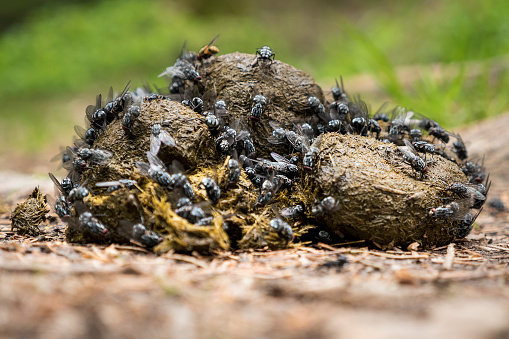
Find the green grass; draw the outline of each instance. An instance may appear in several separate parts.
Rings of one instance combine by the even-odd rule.
[[[208,2],[197,0],[187,3],[148,2],[111,0],[88,4],[72,4],[38,10],[25,24],[14,27],[0,36],[0,99],[3,103],[0,119],[0,144],[24,152],[35,152],[52,143],[56,134],[72,135],[72,125],[83,120],[66,112],[72,98],[89,98],[92,104],[97,93],[106,93],[110,85],[119,90],[130,80],[135,87],[147,81],[161,87],[166,85],[165,80],[157,78],[157,74],[174,61],[184,40],[188,39],[188,49],[197,50],[217,34],[221,34],[217,44],[223,53],[238,51],[253,53],[258,46],[269,45],[277,52],[277,58],[309,72],[322,84],[328,86],[340,75],[348,77],[367,72],[375,77],[386,99],[391,103],[408,107],[431,117],[450,127],[484,118],[508,109],[509,103],[504,94],[509,84],[509,74],[503,66],[497,73],[490,72],[494,58],[509,54],[509,3],[502,1],[482,1],[466,0],[414,2],[402,1],[387,2],[369,1],[363,3],[326,1],[313,2],[289,1],[276,4],[267,0],[239,7],[230,1],[224,0],[213,6]],[[455,72],[438,81],[425,73],[410,87],[398,74],[399,66],[419,64],[425,66],[437,62],[453,66]],[[483,70],[472,78],[471,62],[475,63]],[[381,99],[366,96],[368,102]]]

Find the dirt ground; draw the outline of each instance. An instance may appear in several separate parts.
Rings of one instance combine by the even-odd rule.
[[[487,206],[477,220],[478,226],[466,240],[429,251],[418,248],[380,251],[352,244],[335,247],[325,245],[282,251],[224,252],[212,257],[169,253],[159,257],[134,246],[78,246],[63,242],[63,225],[48,223],[45,235],[38,238],[24,238],[11,233],[9,212],[38,184],[45,193],[53,192],[49,179],[1,171],[0,212],[0,338],[40,337],[45,338],[91,337],[126,338],[148,337],[209,338],[430,338],[509,338],[509,212],[499,212]],[[472,155],[480,158],[486,153],[485,163],[493,183],[488,200],[499,198],[509,207],[508,185],[509,171],[509,113],[460,131]]]

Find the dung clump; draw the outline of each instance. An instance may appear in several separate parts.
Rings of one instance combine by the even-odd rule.
[[[292,129],[294,124],[304,122],[315,114],[308,102],[308,97],[316,97],[322,102],[326,102],[320,87],[311,76],[306,73],[278,60],[271,61],[269,66],[264,62],[258,62],[255,55],[236,52],[219,56],[210,64],[200,65],[199,70],[205,79],[212,79],[206,82],[205,91],[211,90],[215,87],[218,97],[225,101],[229,108],[228,112],[230,120],[238,119],[243,129],[250,129],[259,157],[269,157],[271,152],[287,151],[287,147],[278,147],[267,141],[273,130],[269,124],[270,120],[285,129]],[[254,100],[257,95],[261,95],[266,99],[259,119],[251,119],[252,110],[256,103]]]
[[[11,230],[16,231],[17,234],[23,236],[38,236],[40,232],[39,226],[41,222],[46,221],[46,215],[50,212],[46,198],[41,193],[37,186],[24,202],[17,205],[11,216]]]
[[[382,111],[371,117],[365,103],[347,95],[342,82],[331,89],[332,98],[326,98],[322,90],[308,74],[275,59],[269,47],[262,47],[257,55],[238,53],[216,56],[218,49],[208,45],[198,54],[183,50],[177,61],[160,75],[169,77],[168,93],[155,93],[147,87],[124,91],[114,98],[111,90],[105,102],[99,94],[95,104],[86,108],[87,128],[74,128],[81,138],[63,154],[64,165],[70,172],[61,184],[55,179],[60,196],[55,211],[68,224],[67,239],[72,242],[132,242],[160,253],[169,251],[213,253],[229,249],[275,249],[300,246],[304,243],[358,240],[384,249],[418,242],[425,247],[439,246],[468,234],[475,219],[471,210],[480,209],[489,190],[489,178],[482,164],[469,162],[461,138],[442,129],[438,123],[419,114],[397,107],[390,115]],[[72,188],[87,186],[91,194],[81,197],[79,204]],[[91,232],[99,224],[108,231]]]
[[[455,163],[436,155],[428,164],[428,171],[422,176],[404,161],[401,153],[396,145],[383,143],[372,138],[353,135],[342,135],[335,133],[330,133],[323,137],[316,177],[311,185],[312,189],[318,191],[317,198],[320,202],[327,197],[334,197],[338,207],[317,216],[317,221],[327,229],[348,239],[362,239],[382,248],[391,248],[395,246],[404,246],[416,241],[427,247],[447,244],[454,239],[454,230],[458,224],[457,220],[438,220],[429,215],[430,208],[455,198],[448,188],[451,182],[464,182],[466,178],[461,170]]]

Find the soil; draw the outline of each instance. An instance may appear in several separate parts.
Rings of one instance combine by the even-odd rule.
[[[11,194],[2,191],[0,202],[0,337],[42,337],[46,338],[89,337],[128,338],[132,337],[241,338],[323,338],[327,337],[348,338],[428,338],[432,337],[463,338],[509,338],[509,213],[497,211],[487,205],[477,220],[477,226],[466,240],[426,251],[412,246],[381,251],[357,243],[331,247],[324,245],[277,251],[218,252],[215,256],[184,255],[171,252],[158,256],[136,246],[73,245],[64,241],[63,225],[55,219],[42,224],[43,234],[37,238],[17,236],[11,230],[10,211],[32,191],[36,182],[44,193],[52,193],[49,179],[42,180],[16,174],[1,172],[2,182],[8,182]],[[509,207],[508,185],[509,181],[509,136],[505,132],[509,127],[509,113],[459,131],[473,156],[481,159],[486,152],[485,164],[493,182],[487,202],[499,197]]]

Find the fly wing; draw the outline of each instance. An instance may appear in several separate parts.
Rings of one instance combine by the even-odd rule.
[[[98,96],[97,94],[96,101],[96,107],[95,105],[96,109],[95,107],[96,110],[102,107],[102,96],[100,93]]]
[[[273,152],[269,153],[271,154],[272,158],[278,162],[285,163],[290,163],[288,159],[284,157],[277,153]]]
[[[413,153],[418,156],[419,156],[419,155],[415,148],[406,137],[404,140],[405,145],[409,151]]]
[[[65,191],[60,182],[52,173],[48,173],[49,176],[55,185],[55,187],[58,191],[61,194],[59,195],[64,195]]]
[[[110,151],[102,149],[98,149],[99,154],[96,158],[95,156],[92,161],[89,161],[94,164],[104,165],[108,164],[111,160],[113,156],[113,153]]]
[[[136,168],[138,168],[143,175],[148,175],[149,169],[150,169],[150,165],[144,162],[137,161],[135,164]]]
[[[106,102],[111,102],[113,99],[113,88],[111,85],[108,92],[108,95],[106,99]]]
[[[96,110],[96,106],[92,105],[88,105],[86,109],[86,116],[90,123],[91,122],[93,121],[93,114]]]
[[[167,76],[171,78],[172,77],[177,77],[183,79],[185,78],[185,75],[183,71],[180,67],[170,66],[171,67],[167,67],[165,71],[158,75],[158,77]]]
[[[303,144],[302,137],[298,135],[296,134],[298,133],[287,133],[286,136],[288,140],[297,151],[303,151]]]
[[[106,181],[104,182],[98,182],[94,185],[97,187],[107,187],[121,185],[123,184],[119,181]]]
[[[270,120],[269,123],[270,127],[275,130],[279,128],[281,128],[281,126],[276,122],[272,120]]]
[[[74,129],[76,133],[81,139],[86,140],[86,130],[82,127],[78,125],[76,125],[75,124]]]
[[[166,131],[161,129],[159,136],[159,141],[170,147],[174,147],[175,146],[175,142],[174,138],[170,135],[170,133]]]
[[[285,144],[286,143],[286,139],[281,139],[277,138],[272,135],[271,135],[266,139],[271,143],[277,145],[281,144]]]
[[[150,152],[147,152],[147,157],[149,161],[151,167],[155,168],[159,168],[165,170],[166,170],[166,167],[164,163],[154,154]]]
[[[161,141],[159,137],[154,135],[155,134],[151,134],[150,137],[150,153],[154,155],[157,155],[159,151],[161,145]]]

